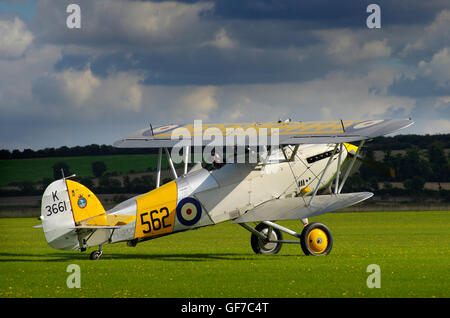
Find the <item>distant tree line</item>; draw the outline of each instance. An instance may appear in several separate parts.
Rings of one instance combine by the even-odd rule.
[[[157,149],[141,148],[117,148],[110,145],[103,145],[91,144],[93,145],[69,147],[65,146],[57,148],[47,148],[39,150],[25,149],[21,151],[16,149],[12,151],[8,150],[0,150],[0,160],[17,159],[46,158],[51,157],[66,157],[89,156],[121,155],[122,154],[144,154],[157,153]]]
[[[408,134],[410,135],[383,136],[377,137],[373,139],[366,143],[367,147],[372,150],[379,150],[383,151],[392,150],[401,150],[410,148],[415,147],[422,149],[427,149],[433,142],[437,142],[441,144],[443,148],[450,149],[450,134],[421,135]]]
[[[382,173],[378,170],[364,164],[360,169],[361,175],[366,178],[377,178],[378,181],[402,181],[409,178],[414,175],[419,176],[430,182],[450,182],[450,171],[449,167],[450,157],[450,153],[446,155],[443,142],[438,141],[434,141],[424,149],[414,146],[404,149],[404,153],[392,154],[392,150],[388,149],[384,151],[384,158],[380,161],[376,161],[382,166],[386,168],[392,168],[395,172],[395,176],[392,177],[386,173]],[[374,152],[369,146],[363,151],[365,160],[375,161]]]
[[[102,161],[93,162],[91,165],[93,177],[83,177],[73,176],[71,169],[64,161],[56,162],[52,167],[53,173],[53,178],[44,178],[38,182],[24,181],[14,182],[9,185],[18,189],[0,189],[0,196],[14,196],[41,195],[44,189],[55,180],[59,179],[63,176],[67,177],[71,177],[71,180],[77,181],[90,189],[97,194],[108,194],[112,193],[116,194],[145,193],[155,188],[155,180],[153,176],[147,174],[140,176],[123,175],[115,171],[107,172],[106,164]],[[168,182],[172,179],[166,178],[162,178],[161,184]],[[148,171],[154,170],[149,167]]]
[[[438,197],[447,202],[450,202],[450,191],[444,190],[440,183],[450,183],[450,153],[447,155],[445,149],[448,148],[448,140],[437,139],[427,144],[422,148],[415,146],[411,146],[405,149],[400,149],[405,153],[392,154],[393,149],[384,149],[384,158],[380,161],[375,161],[374,151],[372,147],[368,147],[363,151],[365,160],[376,163],[379,167],[362,164],[359,170],[349,180],[347,190],[352,191],[358,191],[367,190],[379,194],[387,194],[393,196],[414,196],[419,199],[422,195]],[[438,191],[424,189],[426,182],[434,182],[438,183]],[[402,183],[403,188],[393,187],[392,182]],[[392,170],[396,173],[392,176],[387,172]],[[446,135],[448,139],[450,135]],[[382,187],[378,186],[382,183]]]
[[[128,154],[142,154],[157,153],[157,149],[143,148],[116,148],[110,145],[103,145],[91,144],[93,145],[69,147],[65,146],[57,148],[47,148],[39,150],[25,149],[21,151],[16,149],[12,151],[8,150],[0,150],[0,159],[25,159],[36,158],[59,157],[88,156],[98,156]],[[400,135],[389,137],[382,136],[375,138],[366,144],[365,148],[369,151],[373,151],[378,150],[383,151],[402,150],[416,147],[420,149],[428,149],[432,143],[437,143],[442,149],[450,149],[450,134],[441,134],[437,135]]]

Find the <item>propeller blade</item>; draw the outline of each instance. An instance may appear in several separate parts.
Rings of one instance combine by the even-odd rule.
[[[387,167],[382,164],[378,162],[365,159],[359,156],[358,155],[357,160],[370,167],[386,175],[392,177],[390,178],[395,178],[395,170],[391,167]]]
[[[387,167],[380,163],[375,161],[363,158],[359,153],[356,159],[359,161],[359,162],[380,172],[392,178],[395,178],[395,170],[391,167]],[[344,143],[349,155],[353,157],[357,154],[358,147],[348,143]]]

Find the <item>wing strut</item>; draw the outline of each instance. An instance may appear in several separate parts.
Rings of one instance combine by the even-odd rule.
[[[162,152],[162,148],[159,148],[158,151],[157,171],[156,180],[156,188],[160,188],[161,174],[161,170]],[[175,180],[177,177],[177,173],[167,147],[164,147],[165,152],[174,178]],[[184,149],[184,174],[187,174],[188,164],[189,152],[190,148],[191,147],[187,146]]]
[[[296,175],[293,170],[291,165],[291,161],[295,160],[295,156],[297,152],[299,145],[296,145],[293,150],[290,145],[286,146],[290,148],[292,153],[289,159],[285,151],[284,147],[280,147],[280,149],[281,149],[286,161],[287,162],[293,176],[294,180],[294,182],[299,192],[299,194],[301,190],[298,181],[297,183],[297,179]]]
[[[160,184],[161,173],[161,169],[162,153],[162,148],[159,148],[158,151],[158,156],[157,169],[156,184],[156,188],[159,188]]]
[[[166,146],[164,149],[165,149],[166,155],[170,166],[173,174],[175,180],[177,178],[177,174],[172,160],[168,150]]]
[[[184,174],[186,175],[187,173],[189,157],[190,146],[186,146],[184,150]]]
[[[322,180],[326,172],[326,171],[330,165],[335,154],[337,149],[338,144],[336,144],[333,151],[331,156],[330,156],[328,161],[325,167],[319,180],[317,185],[314,190],[308,205],[312,205],[311,204],[320,186]]]
[[[344,185],[346,180],[348,177],[358,156],[361,148],[362,148],[365,142],[365,140],[362,140],[359,145],[357,150],[344,175],[343,180],[342,180],[337,193],[341,193],[341,191]]]
[[[342,153],[342,149],[343,145],[344,144],[340,143],[339,150],[338,160],[338,164],[336,173],[335,186],[334,193],[337,194],[338,192],[339,183],[340,173],[341,161]]]

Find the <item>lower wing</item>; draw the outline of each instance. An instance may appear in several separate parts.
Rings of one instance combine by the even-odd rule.
[[[373,196],[373,193],[369,192],[359,192],[355,193],[334,194],[326,195],[320,195],[316,196],[311,204],[309,204],[310,196],[280,199],[274,199],[261,204],[233,221],[232,223],[258,222],[265,221],[291,220],[307,218],[330,212],[359,203]]]

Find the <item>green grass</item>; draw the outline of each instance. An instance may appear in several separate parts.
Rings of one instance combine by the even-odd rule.
[[[39,222],[31,218],[0,219],[0,297],[220,297],[284,297],[450,297],[450,212],[377,212],[373,213],[334,213],[321,216],[310,220],[324,222],[333,233],[334,245],[330,255],[317,257],[304,256],[299,245],[285,244],[278,255],[254,255],[249,244],[250,233],[238,226],[228,223],[173,235],[142,243],[133,248],[122,243],[104,246],[104,255],[101,261],[88,261],[89,253],[58,251],[49,247],[46,243],[41,229],[31,228]],[[69,289],[66,285],[67,274],[66,269],[69,264],[78,264],[81,269],[81,289]],[[369,275],[366,271],[369,264],[379,264],[381,271],[381,288],[368,289],[366,282]],[[279,222],[300,232],[299,222]]]
[[[22,159],[18,160],[0,160],[0,186],[4,186],[12,182],[29,181],[35,182],[40,181],[44,178],[49,178],[53,179],[53,171],[52,166],[58,162],[64,162],[70,167],[70,171],[78,176],[83,177],[93,176],[91,164],[96,161],[101,161],[105,162],[107,168],[107,172],[115,171],[125,173],[132,169],[138,172],[144,172],[150,167],[156,168],[157,159],[157,155],[150,154],[148,155],[122,155],[100,156],[67,157],[49,158]],[[167,161],[163,159],[162,164],[163,168],[168,167]]]

